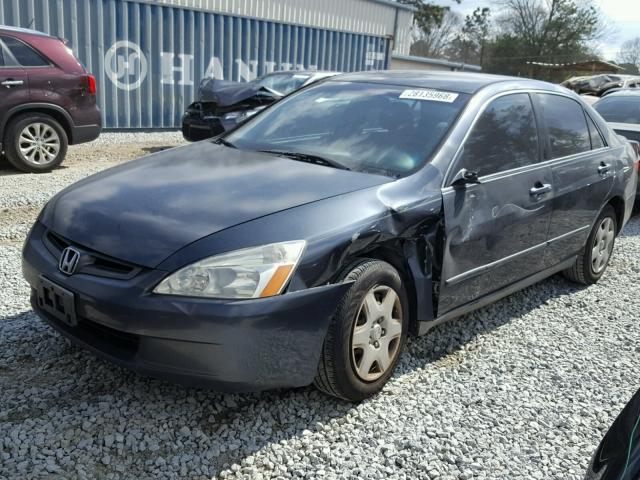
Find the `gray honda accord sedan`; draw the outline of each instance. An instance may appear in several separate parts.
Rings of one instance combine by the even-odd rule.
[[[265,109],[245,123],[218,138],[150,155],[82,180],[59,193],[44,208],[27,239],[23,254],[23,273],[32,288],[32,306],[42,319],[78,344],[110,360],[151,375],[227,391],[243,391],[314,384],[323,391],[348,400],[361,400],[379,391],[392,375],[408,335],[423,335],[435,325],[478,308],[558,272],[578,283],[593,284],[604,274],[618,235],[631,213],[637,182],[636,155],[631,145],[618,137],[594,110],[565,88],[531,80],[466,73],[379,72],[340,75],[302,89]]]

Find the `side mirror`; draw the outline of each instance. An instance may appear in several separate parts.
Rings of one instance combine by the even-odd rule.
[[[451,184],[453,186],[460,186],[470,184],[477,184],[481,183],[478,177],[477,172],[468,170],[465,168],[463,168],[455,175]]]

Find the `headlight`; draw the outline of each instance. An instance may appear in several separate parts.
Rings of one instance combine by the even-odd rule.
[[[226,114],[224,117],[225,120],[235,120],[242,116],[242,112],[233,112]]]
[[[225,115],[224,120],[235,120],[238,124],[258,113],[266,107],[262,106],[263,107],[258,107],[254,109],[242,112],[233,112]]]
[[[167,277],[154,289],[153,293],[175,295],[234,299],[268,297],[281,293],[298,263],[306,243],[305,241],[299,240],[243,249],[210,257],[192,264],[173,273]]]

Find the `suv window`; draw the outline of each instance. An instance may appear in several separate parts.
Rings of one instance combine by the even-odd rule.
[[[480,116],[464,145],[461,160],[461,166],[482,176],[536,163],[538,159],[538,137],[535,119],[529,95],[525,93],[507,95],[494,100]]]
[[[595,150],[596,149],[605,147],[604,141],[596,126],[592,119],[588,115],[586,116],[590,135],[591,141],[591,148]]]
[[[582,106],[574,100],[560,95],[536,94],[542,107],[542,113],[546,121],[551,149],[551,158],[559,158],[591,150],[591,142],[584,112]]]
[[[0,37],[20,65],[26,67],[31,67],[46,66],[50,64],[47,60],[32,48],[16,38],[7,36]]]

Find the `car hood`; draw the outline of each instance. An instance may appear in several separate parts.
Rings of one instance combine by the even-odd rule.
[[[211,102],[216,104],[220,107],[227,107],[259,95],[267,96],[274,99],[278,99],[282,96],[253,82],[248,83],[227,81],[215,79],[204,79],[199,86],[198,95],[199,102]]]
[[[218,145],[206,141],[157,153],[94,175],[67,188],[54,197],[43,211],[40,221],[54,232],[81,246],[115,258],[151,268],[179,249],[201,238],[242,223],[283,210],[392,181],[386,177],[325,167],[252,151],[244,151]]]

